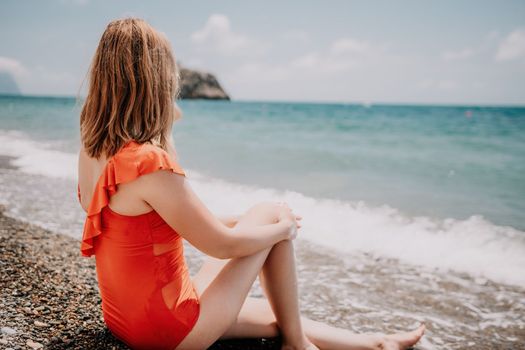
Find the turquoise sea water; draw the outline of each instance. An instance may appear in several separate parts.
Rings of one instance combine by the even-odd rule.
[[[316,197],[364,201],[372,205],[386,204],[413,215],[460,218],[481,215],[498,224],[525,229],[525,108],[438,106],[405,106],[284,103],[182,101],[183,119],[174,125],[174,137],[181,161],[185,165],[207,175],[239,183],[292,190]],[[73,98],[37,98],[1,97],[0,102],[1,129],[21,131],[36,139],[55,143],[64,150],[77,148],[79,106]]]
[[[174,137],[181,164],[189,171],[196,191],[211,208],[217,211],[240,212],[258,200],[285,199],[304,217],[303,237],[345,251],[360,250],[401,258],[413,263],[453,269],[525,285],[522,272],[525,267],[525,115],[525,108],[465,106],[416,106],[198,101],[179,101],[184,114],[174,127]],[[81,105],[73,98],[17,97],[2,96],[0,100],[0,155],[9,156],[17,170],[4,170],[0,175],[0,202],[6,202],[13,215],[55,229],[80,234],[84,214],[75,202],[76,158],[79,147],[78,118]],[[50,200],[58,213],[49,211]]]

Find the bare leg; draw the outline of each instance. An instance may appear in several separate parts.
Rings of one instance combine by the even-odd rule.
[[[415,344],[422,337],[424,330],[424,326],[420,327],[415,331],[390,335],[372,334],[355,334],[345,329],[337,328],[302,316],[302,322],[306,335],[310,340],[313,343],[321,349],[367,350],[396,350],[405,349]],[[275,317],[267,299],[263,298],[254,298],[248,297],[243,305],[237,321],[221,338],[272,337],[279,335],[279,330],[275,325]]]
[[[299,299],[297,287],[297,279],[293,241],[282,241],[275,245],[269,254],[259,275],[259,279],[267,297],[279,326],[283,334],[303,334],[299,304]],[[283,344],[298,342],[283,337]]]
[[[423,334],[424,327],[411,332],[385,336],[377,334],[355,334],[347,330],[330,326],[321,322],[302,317],[302,323],[304,331],[309,340],[321,349],[403,349],[416,343]],[[273,309],[268,299],[258,298],[247,298],[243,304],[237,320],[221,337],[222,339],[252,337],[273,337],[281,334]],[[292,246],[276,245],[268,256],[259,277],[263,280],[262,274],[271,275],[271,259],[273,264],[281,267],[275,267],[281,271],[288,271],[293,277],[295,273],[295,267],[291,268],[282,267],[286,262],[295,265]],[[196,287],[203,290],[221,270],[228,261],[208,257],[197,275],[200,284]],[[269,279],[266,278],[264,285],[266,295],[270,294],[268,290]],[[277,281],[275,287],[286,288]],[[285,281],[285,285],[290,283]]]
[[[260,271],[272,248],[270,247],[252,255],[229,260],[211,282],[203,289],[203,282],[198,274],[193,280],[200,295],[201,309],[198,321],[192,330],[176,349],[187,349],[206,348],[226,332],[236,320],[252,284]],[[259,204],[250,209],[239,221],[238,225],[261,225],[275,222],[275,209],[273,205],[267,204]],[[311,344],[303,334],[286,334],[287,339],[302,342],[290,344],[297,348],[306,348]],[[289,329],[302,330],[301,326]]]
[[[295,267],[294,255],[292,242],[288,241],[282,241],[274,246],[268,256],[259,275],[261,282],[264,286],[269,301],[272,307],[275,318],[266,326],[266,332],[278,334],[303,334],[300,315],[297,288],[297,281]],[[227,261],[208,257],[197,276],[202,285],[197,285],[197,289],[204,290],[206,283],[211,282],[216,274],[220,272]],[[249,332],[253,319],[239,325],[240,329],[245,325],[244,331]],[[295,340],[287,339],[283,335],[283,342],[285,345],[289,343],[293,344]],[[256,332],[265,330],[258,327],[252,331]]]
[[[366,350],[370,349],[393,350],[405,349],[417,343],[423,334],[425,329],[423,325],[414,331],[410,332],[396,334],[392,335],[370,334],[355,334],[345,329],[337,328],[324,323],[312,320],[304,317],[302,319],[305,331],[309,339],[321,349],[339,349]]]

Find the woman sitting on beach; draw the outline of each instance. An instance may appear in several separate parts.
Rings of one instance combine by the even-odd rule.
[[[103,34],[90,67],[89,88],[80,117],[81,140],[82,146],[79,156],[78,198],[87,215],[80,249],[84,256],[96,255],[96,267],[105,323],[114,335],[134,349],[205,349],[219,339],[282,336],[282,349],[404,349],[416,343],[424,333],[424,324],[412,332],[390,335],[359,335],[300,316],[293,242],[301,219],[286,204],[258,203],[236,219],[219,219],[211,213],[192,190],[183,170],[178,163],[171,137],[172,124],[181,114],[174,102],[179,87],[178,70],[167,38],[140,19],[130,18],[111,22]],[[182,238],[209,256],[195,277],[190,277],[183,253]],[[266,298],[250,298],[247,294],[258,275]]]

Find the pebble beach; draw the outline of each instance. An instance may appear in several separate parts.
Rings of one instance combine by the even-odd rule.
[[[504,286],[485,280],[474,280],[467,276],[447,274],[411,268],[395,261],[371,257],[366,254],[348,259],[338,258],[325,248],[315,247],[310,243],[297,238],[296,247],[302,312],[306,316],[357,332],[393,332],[411,329],[420,322],[426,322],[427,333],[416,349],[524,349],[525,333],[522,317],[525,313],[524,291],[518,287]],[[8,349],[127,349],[125,345],[113,337],[103,323],[94,264],[94,259],[82,258],[79,253],[79,241],[66,235],[55,233],[4,215],[2,206],[0,217],[0,261],[1,275],[0,325],[1,329],[0,348]],[[279,338],[268,339],[226,340],[214,344],[210,349],[279,349]],[[204,256],[186,243],[186,257],[192,274],[196,273]],[[260,287],[255,282],[250,295],[257,297],[263,297]],[[490,321],[500,314],[505,314],[504,324]]]
[[[353,350],[383,335],[382,350],[498,350],[525,350],[525,1],[382,2],[370,4],[361,1],[229,2],[167,2],[64,0],[23,2],[0,1],[0,125],[0,350],[79,349],[123,350],[140,346],[140,332],[161,339],[154,322],[168,322],[168,333],[178,335],[182,326],[171,319],[162,305],[177,296],[164,289],[160,294],[158,282],[139,279],[153,271],[179,291],[169,269],[183,266],[193,280],[209,267],[203,240],[214,239],[206,230],[190,234],[179,199],[186,197],[216,218],[241,217],[260,202],[285,203],[303,220],[292,243],[297,273],[293,280],[305,335],[315,344]],[[145,195],[134,205],[123,192],[124,206],[94,223],[95,233],[86,217],[99,210],[97,204],[123,190],[132,179],[167,167],[150,167],[150,146],[120,154],[122,145],[150,143],[165,149],[168,138],[172,153],[160,152],[184,171],[185,194],[162,183],[162,204]],[[273,333],[257,331],[242,311],[235,324],[251,332],[212,332],[218,323],[202,327],[211,340],[200,346],[215,350],[280,349],[288,342],[287,321],[278,316]],[[162,254],[171,249],[167,241],[158,246],[153,268],[134,258],[122,266],[114,259],[101,260],[104,252],[140,255],[138,244],[148,234],[157,243],[157,222],[127,216],[150,208],[159,212],[172,199],[179,203],[161,216],[179,233],[184,249],[175,261]],[[257,278],[245,292],[271,315],[280,309]],[[405,343],[401,339],[424,324],[426,331],[410,349],[390,349]],[[82,238],[92,236],[98,253],[85,258],[81,252]],[[160,316],[146,321],[133,306],[135,296],[149,299],[143,314]],[[283,278],[269,279],[272,291],[290,292]],[[201,298],[200,326],[204,324],[206,299]],[[181,312],[191,311],[181,298],[175,301]],[[101,241],[115,243],[110,250],[99,249]],[[233,296],[235,282],[222,288]],[[260,338],[229,339],[225,337],[255,335]],[[232,310],[222,297],[219,308]],[[142,341],[151,350],[154,340]],[[286,263],[276,258],[272,267]]]

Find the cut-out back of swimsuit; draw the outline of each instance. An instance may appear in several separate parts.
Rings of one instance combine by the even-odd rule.
[[[198,319],[200,308],[198,295],[190,277],[184,255],[181,236],[165,222],[161,216],[154,210],[144,214],[134,216],[124,215],[113,211],[108,205],[110,198],[117,190],[119,184],[130,182],[143,175],[160,170],[167,170],[185,176],[183,169],[166,151],[152,144],[141,144],[132,139],[126,143],[106,164],[95,186],[84,226],[81,247],[81,255],[88,256],[95,255],[97,275],[102,302],[104,321],[113,334],[134,349],[174,349],[192,329]],[[79,201],[81,191],[77,186]]]

